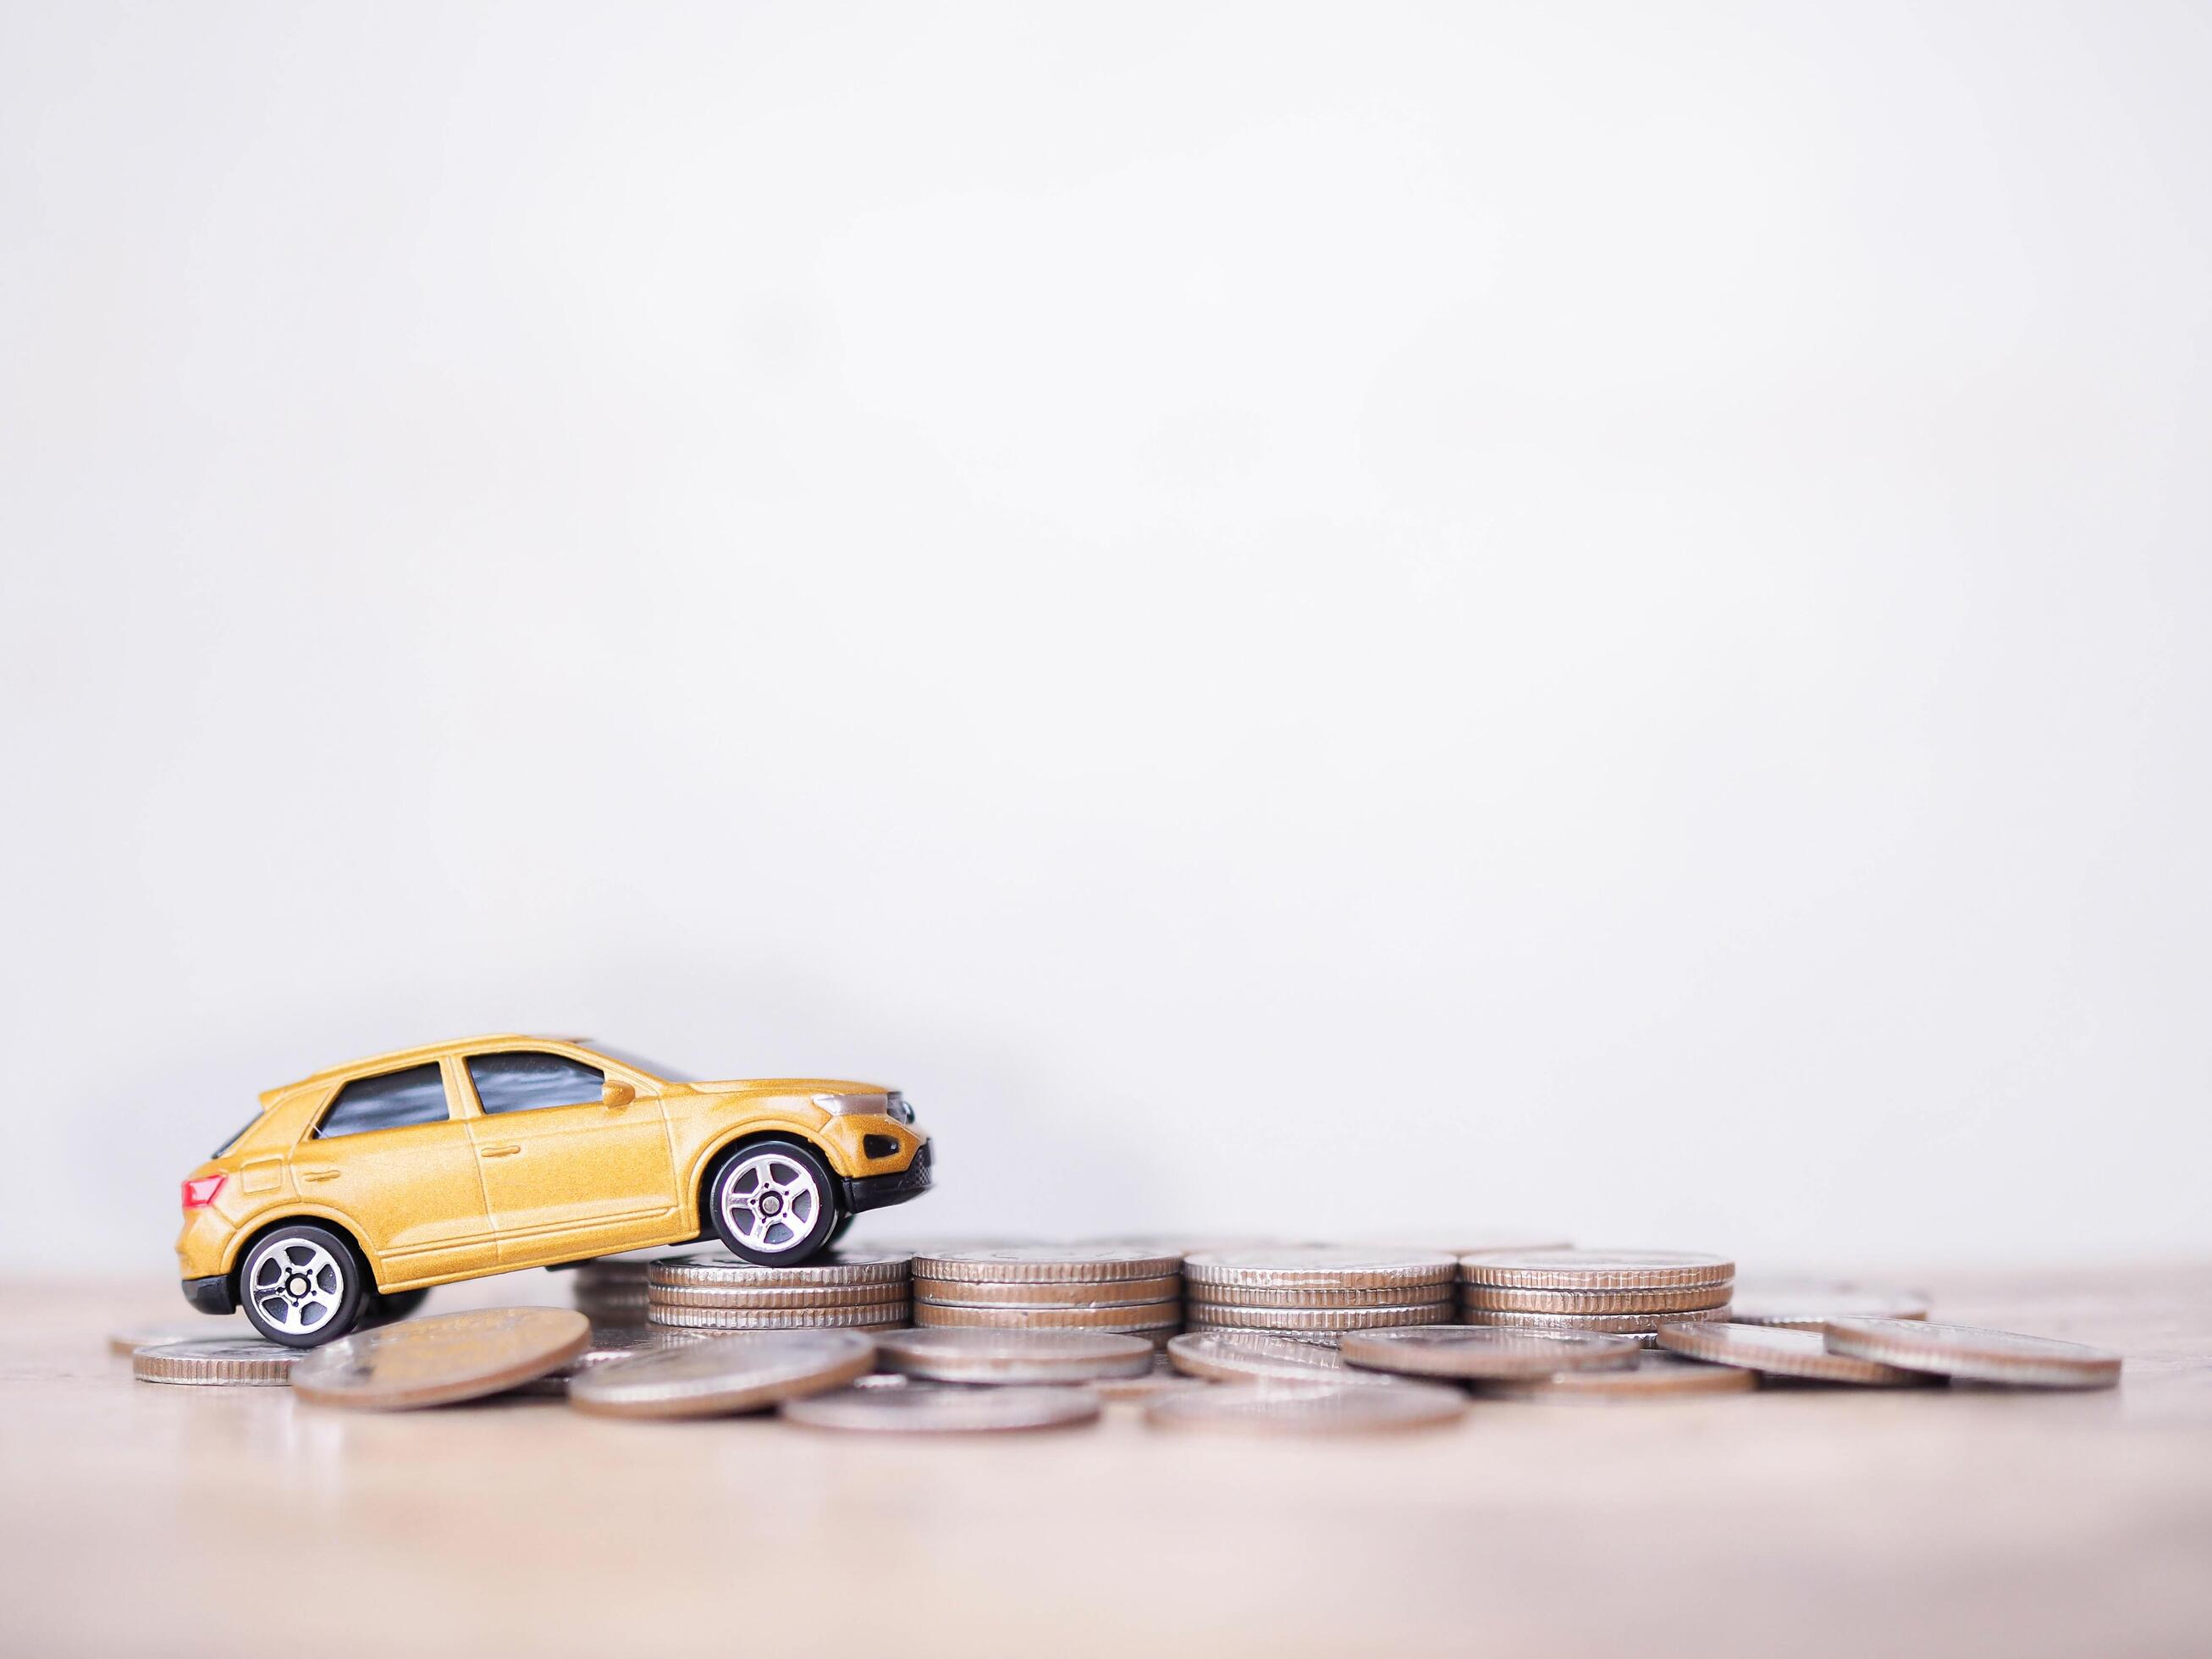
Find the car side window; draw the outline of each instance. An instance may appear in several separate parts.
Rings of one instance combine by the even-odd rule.
[[[602,1101],[605,1075],[601,1070],[559,1055],[532,1052],[510,1052],[471,1056],[466,1063],[483,1112],[488,1115],[583,1104],[598,1104]]]
[[[392,1073],[357,1079],[343,1086],[315,1131],[316,1138],[325,1139],[377,1130],[447,1121],[450,1116],[441,1066],[433,1062]]]

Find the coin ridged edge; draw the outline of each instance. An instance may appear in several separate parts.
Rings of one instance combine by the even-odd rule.
[[[1115,1282],[1121,1280],[1169,1277],[1178,1273],[1183,1259],[1176,1254],[1133,1255],[1125,1260],[1040,1259],[1034,1261],[1008,1261],[965,1257],[956,1254],[941,1256],[915,1255],[911,1273],[915,1279],[956,1283]]]
[[[288,1351],[283,1356],[210,1357],[204,1354],[178,1354],[168,1351],[185,1345],[179,1343],[142,1346],[131,1351],[133,1376],[139,1381],[170,1384],[230,1386],[283,1386],[289,1383],[290,1372],[301,1356],[300,1351]]]
[[[791,1289],[869,1285],[905,1285],[909,1276],[910,1257],[878,1262],[816,1262],[775,1267],[702,1261],[694,1258],[674,1257],[648,1264],[645,1283],[658,1288],[701,1288]]]
[[[791,1311],[826,1309],[852,1309],[905,1303],[910,1295],[905,1284],[885,1283],[815,1286],[785,1286],[740,1287],[725,1285],[654,1286],[646,1306],[752,1309]]]
[[[909,1304],[899,1302],[847,1309],[741,1309],[653,1306],[647,1314],[649,1323],[678,1329],[708,1330],[835,1329],[905,1325],[909,1321]]]
[[[1228,1307],[1219,1304],[1190,1304],[1186,1310],[1186,1322],[1194,1328],[1236,1328],[1279,1332],[1312,1331],[1339,1332],[1449,1322],[1450,1303],[1447,1300],[1426,1304],[1322,1309]]]
[[[1474,1255],[1460,1259],[1459,1275],[1463,1283],[1508,1289],[1608,1291],[1680,1288],[1731,1284],[1735,1275],[1735,1263],[1720,1256],[1670,1266],[1634,1264],[1596,1255],[1588,1266],[1513,1266],[1513,1252],[1496,1255]]]
[[[1931,1382],[1929,1375],[1869,1359],[1823,1351],[1803,1352],[1761,1349],[1754,1344],[1730,1339],[1730,1322],[1692,1322],[1668,1327],[1656,1334],[1659,1348],[1713,1364],[1726,1365],[1783,1377],[1865,1386],[1899,1386]],[[1746,1329],[1769,1331],[1782,1328],[1753,1325]]]

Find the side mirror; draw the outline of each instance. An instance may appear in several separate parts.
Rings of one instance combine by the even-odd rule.
[[[635,1098],[635,1091],[631,1085],[609,1076],[604,1080],[602,1101],[605,1107],[612,1110],[628,1107]]]

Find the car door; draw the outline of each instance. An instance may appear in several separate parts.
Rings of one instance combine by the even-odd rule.
[[[605,1070],[575,1056],[543,1049],[512,1048],[469,1054],[459,1061],[460,1084],[472,1095],[477,1111],[470,1125],[502,1266],[521,1266],[663,1241],[677,1209],[674,1170],[664,1109],[658,1097],[647,1093],[617,1106],[604,1103]]]
[[[358,1076],[339,1085],[288,1159],[299,1195],[341,1216],[380,1264],[378,1280],[384,1287],[490,1270],[497,1265],[496,1248],[472,1139],[440,1062],[433,1062]]]

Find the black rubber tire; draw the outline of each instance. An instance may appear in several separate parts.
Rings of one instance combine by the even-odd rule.
[[[370,1291],[368,1277],[350,1242],[334,1231],[314,1224],[299,1223],[279,1226],[253,1243],[242,1259],[239,1271],[239,1291],[242,1310],[257,1331],[265,1339],[285,1346],[302,1349],[318,1346],[348,1334],[358,1325]],[[331,1317],[312,1333],[291,1333],[269,1322],[250,1293],[252,1274],[258,1262],[273,1248],[292,1240],[312,1243],[329,1255],[341,1279],[335,1290],[336,1309]]]
[[[430,1294],[428,1286],[393,1292],[378,1291],[365,1298],[362,1323],[387,1323],[408,1317],[419,1310]]]
[[[826,1249],[842,1217],[836,1178],[818,1155],[800,1142],[782,1137],[774,1137],[744,1144],[720,1159],[709,1179],[702,1200],[711,1226],[726,1249],[742,1260],[766,1267],[801,1263]],[[749,1169],[757,1168],[763,1158],[799,1165],[811,1176],[820,1200],[804,1229],[794,1232],[792,1243],[766,1250],[736,1237],[725,1223],[723,1200],[726,1188]]]

